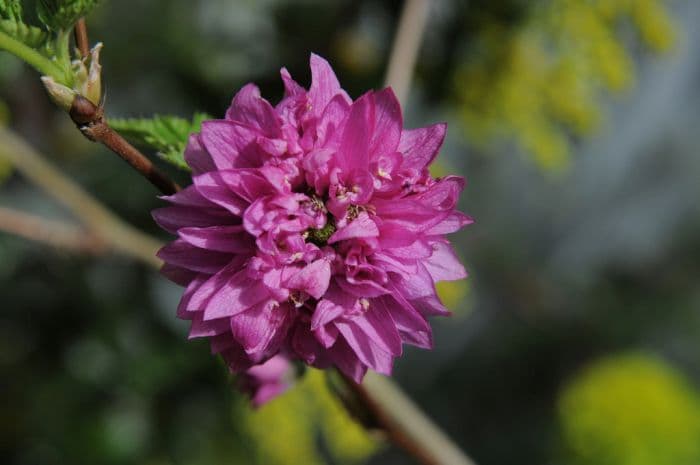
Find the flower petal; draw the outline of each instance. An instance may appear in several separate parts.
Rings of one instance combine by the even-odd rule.
[[[444,123],[440,123],[422,128],[403,130],[398,147],[398,151],[404,154],[404,161],[402,165],[403,169],[413,169],[420,170],[428,166],[435,158],[444,141],[447,125]]]

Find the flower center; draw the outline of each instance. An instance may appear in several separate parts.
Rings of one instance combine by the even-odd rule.
[[[322,228],[318,229],[309,229],[305,235],[305,239],[309,242],[313,243],[318,246],[321,247],[325,245],[330,237],[335,233],[336,229],[334,221],[332,216],[328,215],[326,223]]]

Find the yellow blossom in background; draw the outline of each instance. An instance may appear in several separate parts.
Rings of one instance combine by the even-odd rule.
[[[469,137],[477,144],[488,145],[500,140],[512,141],[522,150],[531,155],[540,167],[547,170],[559,170],[566,167],[569,160],[572,142],[575,138],[588,135],[600,124],[604,95],[628,90],[634,82],[635,67],[630,48],[635,44],[624,41],[625,29],[636,30],[636,38],[648,51],[665,52],[674,44],[674,26],[663,0],[546,0],[529,9],[524,20],[510,23],[506,19],[488,18],[470,46],[470,54],[455,75],[455,84],[460,104],[461,116]]]
[[[260,463],[268,465],[322,465],[326,463],[318,447],[318,438],[322,438],[325,447],[337,464],[354,464],[362,462],[376,451],[377,444],[360,425],[351,418],[336,396],[329,391],[323,372],[309,367],[296,385],[283,395],[262,406],[259,410],[249,410],[245,416],[246,429],[252,437]]]
[[[559,408],[564,438],[573,458],[569,463],[585,465],[691,465],[700,463],[700,399],[684,377],[663,361],[651,355],[639,354],[628,354],[602,359],[578,374],[562,392],[559,401]]]

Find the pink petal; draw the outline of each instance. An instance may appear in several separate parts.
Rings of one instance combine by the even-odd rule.
[[[312,316],[311,323],[311,330],[315,330],[324,325],[329,323],[344,313],[345,308],[327,299],[322,299],[317,304]]]
[[[206,173],[193,178],[194,183],[199,193],[207,199],[237,216],[241,216],[243,212],[249,203],[231,190],[221,170],[216,172]]]
[[[404,154],[404,159],[403,168],[420,170],[428,166],[435,158],[444,140],[447,125],[444,123],[440,123],[422,128],[403,130],[398,147],[398,151]]]
[[[233,257],[229,254],[214,252],[194,247],[179,239],[166,245],[158,251],[157,256],[167,263],[175,266],[193,271],[210,274],[215,274],[229,263]]]
[[[376,224],[369,216],[366,212],[362,212],[352,221],[345,226],[339,229],[329,238],[328,243],[332,244],[343,240],[347,240],[353,238],[358,238],[379,237],[379,230]]]
[[[381,348],[371,339],[366,335],[362,328],[352,323],[335,323],[336,326],[347,343],[352,349],[359,360],[369,367],[382,374],[390,375],[392,371],[392,366],[393,358],[391,354]]]
[[[391,88],[386,88],[380,91],[374,93],[374,97],[376,108],[376,119],[372,136],[371,138],[369,151],[374,160],[381,155],[387,155],[395,152],[400,141],[403,123],[400,104]]]
[[[269,294],[262,282],[252,280],[246,276],[246,270],[242,270],[231,277],[215,292],[204,308],[204,319],[207,320],[225,317],[230,317],[246,310],[268,298]]]
[[[347,95],[341,88],[336,75],[327,61],[321,57],[315,54],[311,54],[310,62],[312,81],[308,94],[312,106],[312,110],[315,115],[320,115],[332,98],[338,94]]]
[[[203,228],[192,227],[188,228],[183,228],[178,231],[179,237],[188,243],[196,247],[215,251],[239,254],[248,254],[250,255],[254,253],[254,239],[239,225],[233,226],[214,226]]]
[[[186,162],[192,170],[193,175],[198,175],[207,172],[216,170],[216,166],[201,141],[201,134],[191,134],[188,139],[188,143],[184,153],[184,158]]]
[[[256,141],[261,134],[259,130],[244,126],[236,122],[225,120],[212,120],[202,123],[201,134],[201,141],[218,169],[248,168],[260,166],[262,162]]]
[[[267,300],[255,305],[247,310],[237,314],[230,318],[230,328],[234,337],[248,354],[254,354],[262,351],[267,348],[278,332],[288,330],[291,316],[289,310],[285,305],[281,306],[276,302]]]
[[[339,370],[359,384],[366,373],[368,366],[361,361],[353,350],[344,339],[339,338],[335,345],[330,349],[329,354],[333,362]]]
[[[331,273],[330,264],[326,259],[319,259],[301,269],[301,270],[290,278],[287,282],[287,287],[293,289],[302,290],[316,299],[320,299],[329,287]]]
[[[259,130],[264,134],[270,137],[274,137],[278,135],[280,131],[280,123],[274,109],[267,100],[261,97],[260,92],[258,87],[252,84],[246,84],[234,97],[232,103],[226,113],[226,119],[240,123]]]
[[[336,155],[339,166],[345,174],[349,174],[354,171],[367,172],[369,163],[369,145],[371,133],[374,123],[374,105],[372,93],[366,93],[352,104],[349,115],[346,122],[338,151]]]
[[[467,273],[453,249],[448,243],[441,241],[436,241],[432,243],[433,254],[426,260],[423,263],[425,267],[435,282],[440,281],[449,281],[463,279],[467,277]]]
[[[458,211],[453,211],[439,223],[424,232],[425,234],[430,236],[447,234],[455,232],[459,230],[463,227],[474,223],[474,220],[470,216]]]

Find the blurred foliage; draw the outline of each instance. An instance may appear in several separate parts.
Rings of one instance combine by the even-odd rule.
[[[90,11],[96,7],[100,0],[39,0],[37,7],[37,14],[40,20],[51,30],[64,30],[72,28],[76,21],[80,18],[87,15]]]
[[[26,24],[23,15],[22,1],[18,0],[0,0],[0,32],[4,33],[26,45],[31,48],[40,49],[48,40],[48,33],[35,26]]]
[[[184,151],[190,134],[199,131],[203,121],[212,117],[202,113],[195,113],[191,122],[180,117],[157,115],[149,119],[110,119],[110,125],[131,140],[156,150],[159,156],[167,162],[185,171],[191,171],[184,159]]]
[[[262,406],[259,410],[250,410],[245,419],[247,428],[253,438],[257,453],[258,463],[269,465],[320,465],[328,463],[328,458],[321,453],[325,450],[330,457],[331,463],[340,464],[350,464],[364,462],[377,448],[377,444],[359,424],[349,417],[347,412],[338,399],[329,389],[323,372],[315,369],[308,369],[296,385],[283,395]],[[323,447],[318,447],[319,440],[323,443]]]
[[[480,9],[476,4],[467,10],[476,28],[471,35],[472,42],[455,76],[455,84],[461,107],[461,118],[470,136],[476,143],[484,145],[505,139],[513,140],[521,149],[532,155],[539,166],[547,170],[559,170],[567,165],[576,138],[590,134],[600,123],[605,95],[628,89],[634,81],[635,67],[635,45],[639,43],[655,53],[669,50],[674,42],[674,26],[663,0],[539,0],[528,4],[513,0],[509,8],[497,1]],[[634,39],[629,38],[632,31],[637,34]]]
[[[700,463],[700,398],[685,378],[662,360],[648,354],[628,354],[610,357],[596,362],[575,377],[561,394],[559,408],[565,437],[574,457],[573,463],[584,465],[688,465]]]

